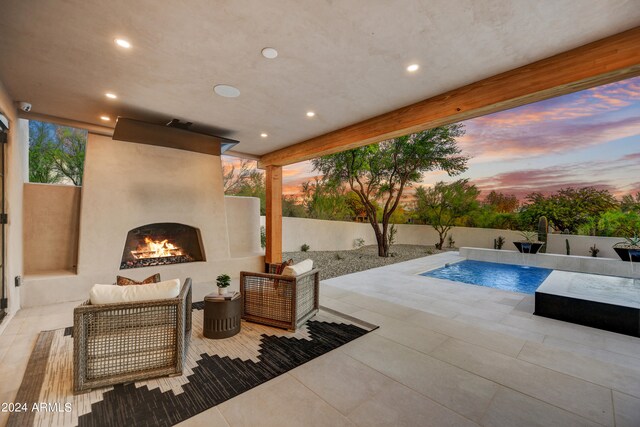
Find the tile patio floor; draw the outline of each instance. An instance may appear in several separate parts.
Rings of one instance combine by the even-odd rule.
[[[423,277],[415,274],[459,259],[456,252],[450,252],[323,281],[321,288],[321,304],[381,326],[378,330],[184,422],[183,426],[335,426],[348,425],[371,426],[619,426],[640,426],[640,339],[533,316],[533,297],[476,286]],[[0,402],[11,402],[16,392],[38,330],[71,326],[74,303],[20,310],[0,337]],[[0,414],[0,426],[6,422],[6,414]]]

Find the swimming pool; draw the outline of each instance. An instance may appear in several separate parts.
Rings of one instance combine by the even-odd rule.
[[[467,260],[456,263],[450,264],[440,268],[420,274],[423,276],[433,277],[482,286],[490,287],[503,290],[530,294],[534,294],[538,287],[547,277],[553,270],[544,268],[486,262],[470,260]]]

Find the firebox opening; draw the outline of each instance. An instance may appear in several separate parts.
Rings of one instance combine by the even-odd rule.
[[[205,261],[204,253],[199,229],[187,225],[176,223],[155,223],[142,226],[129,231],[125,244],[120,269],[125,269],[167,265],[190,262]]]

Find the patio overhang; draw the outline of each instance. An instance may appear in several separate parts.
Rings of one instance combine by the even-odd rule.
[[[534,102],[567,94],[608,83],[640,75],[640,26],[632,29],[473,83],[363,121],[289,146],[260,156],[259,167],[283,166],[383,141],[388,139],[509,109]]]
[[[281,262],[282,254],[282,166],[383,141],[388,139],[509,109],[534,102],[640,75],[640,26],[629,30],[485,79],[363,121],[286,147],[261,156],[258,165],[267,170],[266,189],[266,263]]]

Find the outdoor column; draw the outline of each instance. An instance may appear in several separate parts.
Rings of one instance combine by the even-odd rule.
[[[266,246],[265,263],[282,263],[282,166],[266,166]]]

